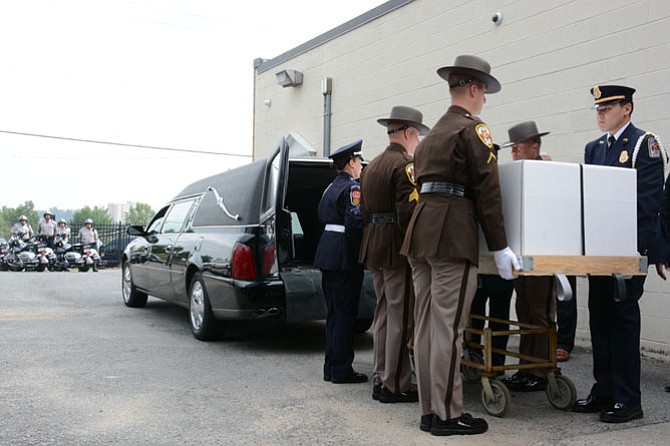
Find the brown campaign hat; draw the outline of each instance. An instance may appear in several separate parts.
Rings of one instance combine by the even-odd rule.
[[[502,145],[503,148],[509,147],[515,144],[525,141],[534,137],[541,137],[550,133],[551,132],[539,132],[536,123],[533,121],[527,121],[515,125],[509,128],[508,131],[509,141]]]
[[[397,122],[400,123],[404,123],[419,130],[420,135],[426,135],[431,129],[422,123],[423,117],[421,112],[413,108],[405,106],[394,106],[388,118],[377,119],[377,122],[386,127],[391,123]]]
[[[439,76],[448,81],[449,74],[471,74],[473,78],[482,82],[487,86],[487,93],[498,93],[501,89],[501,85],[497,79],[490,74],[491,70],[490,64],[484,60],[476,56],[470,55],[461,55],[456,57],[454,65],[442,67],[437,70]]]

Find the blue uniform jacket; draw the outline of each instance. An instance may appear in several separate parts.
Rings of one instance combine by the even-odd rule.
[[[360,184],[346,173],[339,173],[325,191],[319,203],[317,211],[320,222],[325,225],[330,224],[344,226],[344,232],[324,231],[318,244],[315,256],[314,266],[323,270],[347,271],[358,267],[358,256],[363,234],[363,223],[360,208]]]
[[[640,147],[635,166],[637,173],[637,230],[638,234],[637,243],[639,253],[648,257],[649,264],[655,264],[663,254],[660,252],[663,245],[660,212],[663,193],[664,175],[662,158],[659,146],[652,135],[646,135]],[[633,151],[640,136],[646,133],[642,130],[637,128],[631,123],[615,142],[612,148],[608,149],[607,134],[598,139],[587,144],[585,150],[585,164],[590,164],[628,168],[632,168]]]

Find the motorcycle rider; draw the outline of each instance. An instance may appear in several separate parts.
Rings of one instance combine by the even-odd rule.
[[[12,230],[12,234],[22,240],[26,241],[33,237],[33,229],[27,221],[27,217],[25,215],[21,215],[18,222],[13,226]]]
[[[71,233],[71,230],[68,226],[67,228],[67,224],[66,220],[61,218],[58,223],[58,227],[56,229],[56,235],[61,237],[61,239],[64,243],[68,243],[69,238]]]
[[[78,235],[80,242],[83,246],[89,245],[97,249],[99,240],[97,230],[93,226],[93,221],[90,217],[85,220],[85,226],[80,229]],[[97,265],[96,261],[93,264],[93,271],[98,273]]]
[[[43,214],[43,218],[38,223],[38,235],[45,236],[45,240],[46,244],[49,248],[54,248],[54,237],[56,233],[57,226],[54,220],[52,219],[53,215],[48,211]]]

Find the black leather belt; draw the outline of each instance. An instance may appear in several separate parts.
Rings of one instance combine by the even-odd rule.
[[[372,213],[370,219],[371,223],[375,224],[392,223],[397,223],[397,218],[395,213],[391,212],[392,213]]]
[[[470,199],[474,199],[474,192],[470,189],[460,185],[447,182],[425,182],[421,184],[420,194],[441,193]]]

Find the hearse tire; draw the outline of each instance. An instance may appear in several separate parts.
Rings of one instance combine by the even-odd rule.
[[[216,340],[223,336],[224,330],[224,326],[223,322],[216,319],[213,314],[204,281],[200,273],[195,273],[191,281],[189,289],[189,319],[192,332],[195,338],[202,341],[209,341]]]
[[[122,266],[122,294],[124,303],[127,307],[136,308],[143,307],[146,305],[148,296],[147,294],[136,289],[132,282],[132,276],[130,268],[126,261]]]

